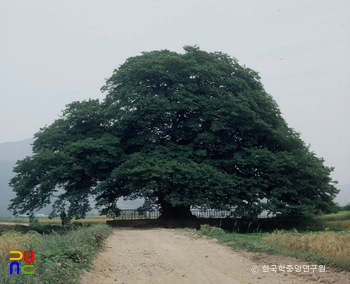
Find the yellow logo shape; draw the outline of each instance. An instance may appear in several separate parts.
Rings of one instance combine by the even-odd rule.
[[[18,257],[10,257],[10,260],[21,260],[23,257],[23,255],[21,251],[10,251],[10,254],[17,254],[20,256]]]

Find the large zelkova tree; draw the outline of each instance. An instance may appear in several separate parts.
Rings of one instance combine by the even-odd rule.
[[[334,204],[333,199],[338,192],[330,176],[332,169],[323,165],[324,160],[315,156],[304,143],[297,132],[290,128],[282,117],[278,105],[264,89],[257,72],[238,64],[237,60],[220,52],[208,53],[196,47],[184,46],[185,54],[180,54],[166,50],[146,52],[139,56],[129,58],[113,74],[102,89],[106,94],[104,101],[94,100],[70,103],[54,123],[41,129],[35,136],[32,156],[18,162],[14,170],[16,176],[9,182],[16,194],[9,207],[15,214],[31,213],[47,205],[54,196],[53,215],[65,205],[69,205],[68,215],[82,218],[90,208],[89,201],[92,197],[103,214],[117,212],[117,198],[146,198],[161,206],[162,218],[192,218],[190,207],[232,210],[232,216],[256,216],[264,210],[273,214],[298,215],[309,213],[332,211]]]

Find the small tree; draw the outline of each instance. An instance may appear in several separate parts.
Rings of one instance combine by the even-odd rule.
[[[58,195],[53,207],[56,211],[66,200],[71,204],[67,214],[82,218],[89,209],[89,197],[93,196],[102,212],[115,212],[117,199],[121,197],[134,198],[145,197],[161,206],[162,218],[191,218],[191,207],[232,210],[233,216],[256,216],[264,210],[274,214],[297,215],[321,211],[326,212],[332,210],[333,200],[338,191],[329,175],[333,169],[323,166],[323,159],[318,158],[305,145],[297,132],[287,126],[275,101],[263,88],[257,72],[238,64],[237,60],[220,52],[208,53],[196,47],[186,46],[184,55],[166,50],[146,52],[139,56],[131,57],[113,73],[101,90],[107,93],[103,102],[92,100],[72,103],[64,110],[61,118],[38,132],[33,147],[34,155],[18,162],[14,170],[16,174],[10,183],[17,195],[8,207],[16,213],[30,212],[47,204],[60,187],[64,192]]]

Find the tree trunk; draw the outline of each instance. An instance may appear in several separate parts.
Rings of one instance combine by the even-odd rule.
[[[192,215],[191,211],[190,210],[190,206],[183,206],[177,205],[179,206],[172,206],[169,202],[165,201],[163,197],[159,196],[158,200],[161,206],[162,212],[162,213],[159,217],[159,219],[183,219],[196,218],[196,216]]]

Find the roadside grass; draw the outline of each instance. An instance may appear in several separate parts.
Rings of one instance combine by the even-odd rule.
[[[13,230],[7,230],[0,235],[0,278],[2,284],[33,283],[47,283],[51,284],[62,283],[79,283],[79,276],[84,270],[89,268],[94,257],[103,246],[104,241],[111,232],[111,230],[106,224],[97,224],[70,228],[52,227],[51,225],[39,224],[41,229],[47,232],[41,235],[33,228],[39,228],[34,226],[28,226],[32,229],[26,233]],[[35,259],[34,263],[35,271],[35,275],[15,274],[9,275],[9,250],[35,250]],[[44,227],[48,227],[47,231]]]
[[[273,247],[277,249],[281,248],[288,251],[301,253],[301,255],[310,256],[315,260],[321,261],[317,264],[332,264],[340,268],[350,271],[350,231],[333,232],[329,231],[305,233],[298,233],[296,230],[292,231],[285,231],[277,231],[264,238],[262,241],[263,244]]]
[[[336,214],[331,214],[312,218],[302,223],[298,229],[282,230],[276,230],[273,232],[262,232],[262,230],[257,230],[253,233],[226,232],[220,228],[212,227],[209,225],[201,225],[199,233],[210,238],[215,238],[220,242],[235,249],[243,249],[254,252],[258,252],[270,254],[290,256],[315,264],[331,266],[345,270],[350,271],[350,231],[348,226],[350,223],[350,212],[341,212]],[[329,221],[330,219],[339,221]]]

